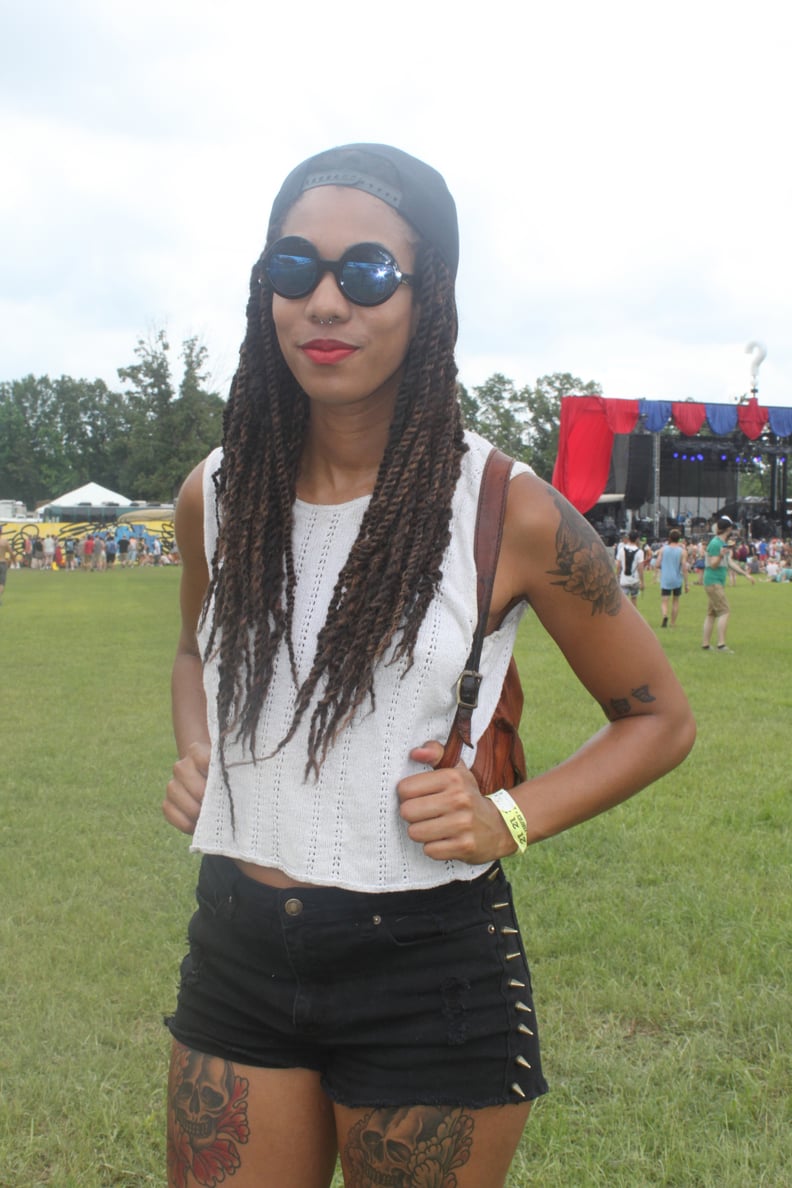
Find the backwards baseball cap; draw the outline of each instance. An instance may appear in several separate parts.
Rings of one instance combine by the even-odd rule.
[[[450,271],[452,278],[456,276],[459,254],[458,224],[455,203],[441,174],[427,164],[399,149],[383,144],[350,144],[322,152],[301,163],[288,175],[275,199],[270,216],[268,240],[274,235],[291,207],[305,191],[322,186],[344,186],[365,191],[380,199],[399,213],[428,242],[436,248]]]

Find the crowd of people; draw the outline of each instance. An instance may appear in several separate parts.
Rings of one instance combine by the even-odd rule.
[[[179,559],[175,546],[170,547],[157,535],[141,536],[108,528],[82,536],[72,535],[63,538],[48,532],[42,536],[24,535],[20,552],[10,547],[8,563],[12,568],[27,568],[31,570],[70,570],[104,571],[115,568],[128,568],[177,564]]]
[[[691,583],[705,587],[707,602],[701,646],[704,651],[732,652],[725,639],[731,610],[724,590],[727,584],[734,585],[740,576],[753,584],[758,580],[769,582],[792,582],[792,542],[778,537],[756,540],[740,536],[737,525],[725,514],[716,519],[709,541],[685,542],[678,527],[670,528],[666,542],[650,543],[634,529],[627,532],[614,547],[614,564],[622,592],[635,602],[644,590],[649,574],[661,588],[661,629],[674,628],[678,618],[681,595],[688,592]]]
[[[750,575],[769,582],[792,582],[792,539],[777,537],[754,539],[742,534],[735,524],[735,534],[730,546],[732,559]],[[661,558],[668,543],[673,543],[683,551],[690,584],[700,586],[704,584],[704,575],[709,537],[695,542],[685,540],[680,530],[672,527],[666,542],[651,540],[634,532],[625,532],[614,549],[618,573],[618,555],[626,547],[639,548],[643,576],[652,575],[656,584],[661,583]],[[731,570],[728,580],[730,585],[736,585],[737,575]]]

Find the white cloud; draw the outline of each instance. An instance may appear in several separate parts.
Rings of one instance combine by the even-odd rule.
[[[0,196],[0,291],[5,331],[0,342],[0,379],[45,372],[114,378],[152,324],[167,324],[173,343],[197,331],[209,345],[216,378],[226,386],[241,338],[249,268],[261,248],[270,202],[284,174],[301,158],[332,143],[371,138],[400,144],[440,167],[457,199],[462,233],[460,362],[463,381],[473,385],[497,369],[522,384],[557,369],[600,381],[607,395],[730,400],[750,382],[744,343],[760,338],[769,351],[760,371],[760,394],[766,404],[792,404],[792,238],[792,166],[787,152],[790,43],[777,3],[759,0],[747,16],[709,0],[672,0],[655,10],[617,0],[563,2],[535,9],[513,2],[472,10],[408,1],[386,10],[355,0],[337,11],[309,1],[298,11],[240,0],[78,1],[71,5],[33,0],[16,8],[0,45],[0,121],[6,166]]]

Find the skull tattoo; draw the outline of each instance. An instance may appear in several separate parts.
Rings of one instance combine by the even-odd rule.
[[[248,1142],[250,1131],[247,1118],[249,1083],[247,1079],[237,1076],[230,1062],[176,1045],[171,1072],[168,1147],[169,1182],[180,1188],[187,1188],[195,1182],[203,1188],[216,1188],[241,1167],[240,1148]]]
[[[230,1102],[234,1086],[234,1076],[231,1064],[223,1059],[191,1051],[184,1072],[182,1081],[175,1093],[174,1104],[177,1121],[188,1136],[194,1148],[201,1148],[215,1141],[218,1121]]]
[[[425,1106],[409,1108],[389,1108],[373,1111],[361,1119],[351,1131],[345,1152],[345,1161],[348,1165],[350,1188],[368,1188],[372,1184],[384,1188],[412,1188],[413,1184],[432,1188],[456,1188],[457,1178],[453,1170],[468,1162],[472,1143],[473,1119],[461,1110]]]

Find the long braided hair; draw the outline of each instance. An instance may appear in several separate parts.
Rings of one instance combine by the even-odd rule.
[[[466,447],[456,388],[455,347],[457,324],[453,279],[434,246],[421,241],[417,246],[414,297],[419,313],[375,486],[356,540],[339,575],[317,643],[312,669],[298,691],[293,721],[281,747],[293,736],[304,716],[311,711],[306,774],[317,773],[330,747],[364,702],[374,703],[375,668],[392,645],[394,659],[411,663],[418,630],[441,579],[441,561],[450,538],[451,502]],[[211,623],[205,655],[216,654],[219,667],[218,712],[221,769],[231,795],[223,745],[232,738],[248,747],[254,759],[257,728],[280,646],[285,644],[297,684],[292,628],[295,586],[292,530],[297,477],[309,414],[309,401],[286,365],[278,345],[272,315],[272,294],[264,281],[263,254],[252,270],[247,308],[247,329],[224,417],[223,462],[215,478],[219,531],[203,618]]]

